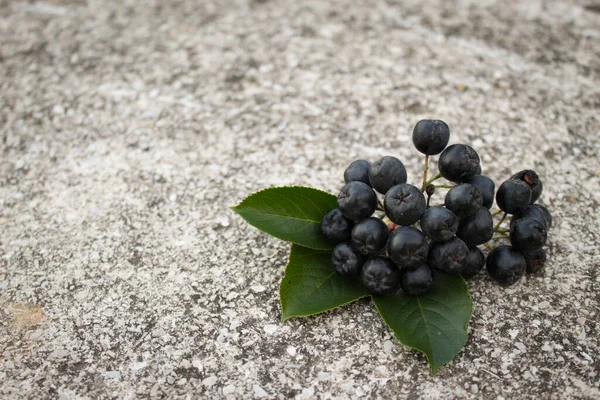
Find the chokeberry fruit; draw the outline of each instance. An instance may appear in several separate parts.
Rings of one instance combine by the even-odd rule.
[[[483,268],[485,264],[486,260],[485,256],[481,250],[477,247],[473,246],[469,246],[469,252],[466,263],[465,268],[461,271],[461,276],[466,279],[469,279],[477,275]]]
[[[494,231],[494,223],[490,211],[484,207],[480,207],[478,211],[473,215],[464,218],[460,220],[456,235],[468,245],[475,246],[483,244],[489,241],[493,237]]]
[[[433,242],[430,246],[428,257],[428,264],[432,267],[448,273],[459,274],[465,268],[469,252],[467,245],[460,239],[456,237],[446,242]]]
[[[547,237],[547,231],[544,223],[532,218],[525,218],[523,219],[519,219],[510,227],[510,240],[511,244],[515,249],[531,251],[540,248],[545,244]]]
[[[545,225],[548,231],[552,225],[552,217],[548,210],[543,206],[537,204],[533,204],[528,206],[522,211],[514,215],[511,221],[510,226],[512,227],[515,222],[520,219],[524,219],[529,218],[537,220]]]
[[[421,261],[415,269],[402,271],[401,287],[408,295],[417,296],[427,293],[433,286],[434,281],[432,269],[425,263]]]
[[[468,183],[461,183],[451,188],[446,194],[444,203],[446,207],[456,215],[461,218],[475,214],[483,204],[483,198],[480,190],[476,187]]]
[[[349,219],[343,216],[342,212],[337,208],[335,208],[326,213],[321,220],[320,229],[326,239],[332,243],[339,243],[349,239],[353,226],[353,222]]]
[[[480,159],[476,151],[470,146],[462,144],[455,144],[446,148],[439,157],[438,166],[440,173],[445,179],[455,182],[464,182],[479,172],[480,166]]]
[[[531,197],[531,188],[523,181],[510,179],[503,182],[496,193],[496,202],[501,210],[509,214],[515,214],[525,209],[529,205]]]
[[[531,251],[521,251],[524,257],[526,262],[526,273],[536,273],[542,270],[545,264],[547,257],[546,251],[542,248]]]
[[[483,206],[489,209],[492,207],[494,199],[495,189],[495,184],[492,179],[486,176],[480,175],[476,175],[464,181],[478,188],[482,195],[483,201]]]
[[[367,261],[363,266],[361,274],[361,279],[364,285],[370,293],[381,296],[392,295],[398,290],[401,276],[398,268],[392,261],[387,258],[380,257],[376,257]]]
[[[375,255],[385,248],[389,236],[389,232],[386,224],[378,218],[370,217],[357,223],[352,230],[351,235],[353,245],[362,255]]]
[[[450,134],[449,126],[443,121],[439,120],[420,120],[413,129],[412,138],[413,143],[419,152],[428,155],[432,155],[439,154],[448,145]]]
[[[426,210],[421,218],[420,223],[421,228],[424,234],[433,240],[433,241],[442,242],[449,240],[455,236],[459,223],[458,217],[451,211],[444,207],[434,206]]]
[[[513,175],[510,179],[520,180],[524,182],[529,185],[532,191],[531,199],[530,200],[530,205],[536,202],[539,198],[543,190],[543,185],[538,175],[535,171],[531,170],[523,170]]]
[[[491,278],[501,285],[508,286],[512,285],[518,281],[525,273],[526,269],[526,261],[524,256],[519,251],[508,245],[502,245],[493,249],[489,254],[486,261],[487,270]]]
[[[348,242],[344,242],[337,245],[332,252],[332,264],[334,269],[339,275],[347,277],[357,277],[360,273],[360,271],[364,263],[364,257]]]
[[[369,161],[361,160],[355,160],[348,166],[344,172],[344,179],[345,183],[353,181],[359,181],[364,183],[370,186],[370,180],[369,182],[368,172],[370,165]]]
[[[387,253],[389,257],[401,270],[408,269],[413,269],[421,263],[426,262],[429,248],[428,242],[424,234],[419,230],[410,226],[404,226],[394,230],[390,235],[387,244]]]
[[[343,186],[337,198],[337,205],[345,217],[355,221],[366,218],[372,215],[376,208],[377,204],[377,196],[370,186],[362,182],[356,181],[352,181]]]
[[[400,184],[391,188],[386,194],[384,200],[384,207],[387,217],[393,222],[399,225],[411,225],[419,220],[425,211],[426,207],[426,201],[424,196],[419,189],[412,185],[408,184]]]
[[[407,174],[404,164],[398,159],[391,156],[385,156],[370,165],[368,172],[368,176],[372,187],[378,192],[385,195],[389,189],[396,185],[406,183],[407,179]]]

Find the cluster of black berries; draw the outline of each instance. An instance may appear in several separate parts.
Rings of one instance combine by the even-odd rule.
[[[456,144],[447,147],[450,135],[449,127],[445,122],[437,120],[422,120],[415,125],[412,137],[415,148],[426,155],[423,182],[421,188],[407,183],[407,172],[402,162],[395,157],[386,156],[373,163],[362,160],[353,161],[344,173],[345,184],[338,195],[336,208],[326,213],[321,220],[321,232],[331,242],[337,244],[332,254],[332,263],[336,273],[351,278],[360,278],[369,291],[376,295],[388,295],[396,293],[400,287],[410,295],[425,294],[434,284],[432,268],[469,278],[475,276],[486,264],[491,277],[503,285],[511,285],[520,279],[526,271],[535,272],[542,268],[546,256],[543,248],[552,218],[545,207],[533,204],[541,195],[542,185],[536,173],[530,170],[519,172],[501,185],[496,195],[496,202],[505,215],[495,227],[490,209],[494,200],[495,184],[489,177],[481,175],[480,159],[476,151],[468,145]],[[477,246],[485,244],[493,238],[496,232],[499,238],[510,237],[511,246],[499,246],[492,250],[487,258]],[[439,154],[439,174],[427,181],[429,156]],[[430,206],[430,200],[437,188],[449,188],[442,205]],[[501,225],[507,214],[513,214],[509,237]],[[451,186],[433,184],[440,176],[456,184]],[[378,218],[373,216],[376,211],[384,211]],[[377,194],[383,195],[383,205]]]

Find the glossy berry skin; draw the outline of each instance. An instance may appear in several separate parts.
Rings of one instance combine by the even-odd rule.
[[[401,278],[400,271],[392,261],[386,258],[380,257],[376,257],[367,261],[363,266],[361,274],[361,279],[363,284],[371,294],[381,296],[392,295],[398,290]]]
[[[457,274],[461,273],[466,266],[469,250],[466,244],[460,239],[456,237],[446,242],[433,242],[430,246],[428,257],[428,264],[432,267],[448,273]]]
[[[483,207],[490,209],[493,205],[495,190],[495,184],[492,179],[486,176],[480,175],[476,175],[465,181],[468,183],[476,187],[481,192],[483,201]]]
[[[368,176],[368,172],[370,165],[369,161],[361,160],[355,160],[348,166],[344,172],[344,180],[346,184],[353,181],[359,181],[364,183],[370,186],[370,182]]]
[[[446,148],[439,157],[438,168],[442,176],[449,181],[458,182],[463,182],[480,172],[480,160],[476,151],[470,146],[462,144],[455,144]]]
[[[419,152],[428,155],[432,155],[439,154],[448,145],[450,134],[449,126],[443,121],[439,120],[420,120],[413,129],[412,138],[413,143]]]
[[[531,197],[531,188],[523,181],[510,179],[503,182],[496,193],[496,201],[499,208],[503,211],[509,214],[516,214],[523,210],[529,205]]]
[[[420,221],[420,225],[422,230],[425,235],[433,240],[433,241],[442,242],[449,240],[455,236],[459,223],[459,218],[451,211],[444,207],[434,206],[436,207],[431,207],[425,211]]]
[[[548,210],[543,206],[537,204],[533,204],[528,206],[522,211],[514,215],[511,221],[510,226],[512,227],[515,222],[520,219],[524,219],[529,218],[537,220],[545,225],[545,226],[548,231],[552,225],[552,217]]]
[[[386,194],[384,200],[384,207],[387,217],[393,222],[399,225],[411,225],[418,221],[426,210],[426,201],[424,196],[419,189],[412,185],[408,184],[400,184],[391,188]]]
[[[352,278],[359,275],[365,260],[363,256],[348,242],[344,242],[339,244],[334,248],[331,261],[334,269],[339,275]]]
[[[510,246],[502,245],[493,249],[489,254],[486,261],[487,270],[491,278],[503,286],[509,286],[515,284],[525,274],[526,268],[526,264],[525,257],[517,250]]]
[[[474,246],[469,246],[469,253],[467,259],[466,265],[460,274],[464,279],[469,279],[475,276],[482,270],[485,265],[486,260],[485,256],[482,251],[478,248]]]
[[[422,263],[426,262],[429,248],[428,242],[424,234],[419,230],[410,226],[403,226],[395,230],[391,233],[387,243],[387,253],[389,257],[401,270],[408,269],[413,269]]]
[[[526,261],[526,273],[536,273],[542,270],[545,264],[547,257],[546,251],[542,248],[536,250],[530,251],[521,251]]]
[[[433,286],[434,281],[432,269],[425,263],[420,263],[415,269],[411,270],[402,271],[401,287],[406,294],[413,296],[418,296],[427,293]]]
[[[377,205],[377,198],[375,193],[370,186],[362,182],[354,181],[348,183],[342,187],[337,199],[337,204],[344,216],[354,221],[357,221],[371,216],[375,210]]]
[[[535,171],[531,170],[523,170],[513,175],[510,179],[520,180],[524,182],[530,186],[532,193],[530,204],[532,204],[539,199],[543,190],[543,185],[538,175]]]
[[[445,206],[457,216],[461,218],[475,214],[483,204],[483,198],[481,193],[477,187],[467,183],[461,183],[451,188],[447,193],[445,197]]]
[[[545,244],[547,237],[547,231],[545,225],[541,222],[537,220],[529,218],[516,220],[510,229],[510,240],[511,244],[515,249],[527,251],[535,250],[540,248]]]
[[[493,237],[494,231],[494,223],[490,212],[486,207],[481,207],[474,215],[461,219],[458,228],[456,235],[468,245],[475,246],[483,244],[489,241]]]
[[[389,232],[386,224],[378,218],[370,217],[357,223],[352,230],[351,239],[353,245],[362,255],[375,255],[381,251],[386,245],[389,236]]]
[[[353,222],[349,219],[343,216],[342,212],[337,208],[335,208],[326,213],[321,220],[320,228],[323,235],[330,243],[339,243],[348,240],[350,237],[353,226]]]
[[[396,185],[406,183],[407,179],[407,172],[402,162],[397,158],[390,156],[384,156],[371,165],[368,172],[368,176],[372,187],[378,192],[385,195],[389,189]]]

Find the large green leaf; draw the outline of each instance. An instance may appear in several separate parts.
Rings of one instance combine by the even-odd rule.
[[[424,353],[431,367],[432,374],[458,354],[466,342],[467,336],[467,326],[471,317],[473,305],[466,282],[460,277],[437,272],[434,277],[435,281],[434,288],[425,295],[414,297],[402,293],[389,297],[373,297],[374,302],[381,316],[401,343]]]
[[[280,297],[282,308],[282,321],[292,317],[307,316],[327,311],[367,296],[368,293],[360,281],[343,278],[334,271],[331,262],[331,251],[316,250],[296,245],[292,245],[288,264],[283,278],[280,285]]]
[[[320,222],[324,214],[337,206],[336,197],[330,194],[316,189],[304,187],[274,187],[257,192],[247,197],[238,205],[231,208],[251,225],[277,238],[307,247],[317,249],[328,250],[334,248],[322,235],[320,231]]]

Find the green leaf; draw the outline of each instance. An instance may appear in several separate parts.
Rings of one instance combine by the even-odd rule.
[[[336,196],[316,189],[304,187],[276,187],[263,190],[250,195],[238,205],[231,208],[251,225],[279,239],[315,249],[328,250],[334,247],[322,235],[320,231],[320,221],[326,212],[337,207]]]
[[[346,279],[335,273],[331,264],[331,251],[316,250],[296,245],[292,245],[288,264],[283,278],[280,285],[280,297],[282,308],[282,321],[292,317],[307,316],[327,311],[370,295],[358,279],[354,280]]]
[[[432,374],[458,354],[466,342],[467,336],[467,326],[471,317],[473,307],[467,284],[462,277],[445,274],[436,271],[434,276],[435,282],[434,288],[426,294],[421,296],[409,296],[404,293],[389,297],[373,297],[374,302],[381,316],[401,343],[425,354],[430,365]]]

